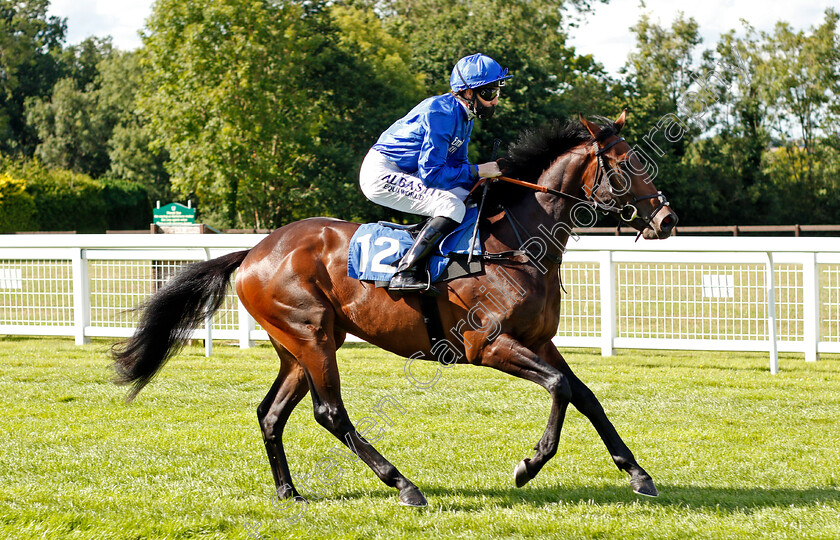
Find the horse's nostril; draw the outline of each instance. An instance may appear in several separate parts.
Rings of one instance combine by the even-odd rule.
[[[676,220],[670,214],[662,219],[660,226],[661,231],[669,231],[676,225]]]

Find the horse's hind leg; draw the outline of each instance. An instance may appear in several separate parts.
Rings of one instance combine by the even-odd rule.
[[[269,334],[294,356],[304,373],[312,396],[315,419],[369,466],[386,485],[399,489],[399,499],[402,504],[410,506],[424,506],[428,503],[417,487],[404,476],[367,441],[356,431],[343,404],[340,389],[340,380],[336,358],[337,341],[343,341],[344,333],[334,331],[334,313],[327,300],[318,290],[304,284],[297,288],[288,288],[291,298],[283,298],[283,308],[272,314],[271,320],[259,321]]]
[[[418,488],[404,476],[365,439],[357,432],[346,411],[341,397],[339,375],[335,355],[334,344],[330,338],[329,343],[319,344],[311,341],[302,343],[303,347],[295,354],[306,372],[312,395],[314,414],[316,421],[329,431],[371,468],[378,477],[387,485],[398,489],[400,503],[409,506],[427,506],[426,500]]]
[[[607,417],[599,401],[592,391],[583,382],[578,379],[554,345],[550,343],[546,347],[543,357],[552,365],[566,375],[570,385],[572,393],[571,403],[577,409],[590,421],[602,439],[611,455],[617,467],[630,475],[632,489],[639,494],[654,497],[658,496],[658,491],[650,475],[636,462],[635,458]]]
[[[281,345],[272,339],[273,344],[281,360],[281,365],[278,375],[271,388],[256,410],[276,488],[277,496],[281,498],[298,497],[299,493],[294,486],[284,450],[282,439],[283,430],[293,410],[309,390],[303,370],[294,357]]]

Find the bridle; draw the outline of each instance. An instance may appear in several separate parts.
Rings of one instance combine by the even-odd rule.
[[[604,154],[611,148],[625,139],[616,135],[615,139],[602,148],[599,147],[597,137],[593,142],[596,165],[595,177],[591,188],[585,184],[581,188],[586,198],[582,198],[559,190],[534,183],[504,176],[500,176],[493,178],[481,178],[473,187],[470,194],[484,183],[486,196],[488,182],[501,181],[525,187],[540,192],[578,202],[601,212],[615,214],[623,220],[629,223],[636,219],[644,221],[651,229],[656,229],[653,225],[653,219],[662,208],[671,205],[660,190],[656,194],[641,196],[635,196],[632,202],[625,203],[620,209],[612,200],[609,205],[598,199],[597,192],[603,181],[604,175],[608,175],[611,170]],[[649,215],[644,217],[639,214],[637,203],[648,199],[658,198],[659,203]],[[520,245],[524,245],[518,229],[526,230],[511,213],[509,208],[503,206],[513,231]],[[507,258],[517,255],[529,255],[527,251],[516,250],[496,254],[484,254],[485,258],[490,255],[496,258]],[[618,200],[631,189],[629,183],[626,190],[620,194],[615,193],[611,180],[607,178],[606,184],[614,200]],[[551,256],[551,261],[559,265],[562,261],[562,250],[560,255]],[[640,238],[642,234],[641,229],[636,239]],[[625,162],[629,158],[625,158],[619,165]],[[470,253],[474,250],[471,244]],[[479,220],[481,211],[479,208]],[[560,285],[562,289],[562,279]]]
[[[653,219],[662,208],[671,205],[660,190],[655,194],[643,196],[634,196],[634,201],[624,204],[620,209],[613,203],[605,203],[598,199],[597,193],[603,181],[603,177],[611,170],[604,154],[618,143],[625,141],[623,137],[618,137],[602,148],[598,147],[597,140],[592,142],[595,147],[596,167],[595,179],[591,188],[584,184],[583,189],[586,199],[562,191],[522,180],[501,176],[489,179],[483,179],[472,189],[474,190],[485,181],[493,181],[498,180],[522,186],[544,193],[553,195],[585,204],[595,210],[616,215],[624,221],[629,223],[636,219],[640,219],[653,229]],[[647,216],[641,216],[636,205],[639,201],[657,198],[660,204]],[[607,178],[606,184],[612,196],[617,200],[623,195],[615,192],[611,181]]]
[[[633,202],[625,203],[619,210],[614,204],[607,204],[597,200],[597,192],[601,185],[604,175],[608,175],[606,185],[611,195],[618,201],[621,194],[616,194],[613,184],[610,180],[608,171],[612,170],[609,166],[604,153],[617,144],[626,140],[622,137],[616,137],[613,141],[599,149],[596,141],[592,142],[596,149],[595,154],[597,162],[597,168],[592,188],[586,193],[587,186],[584,186],[584,191],[587,196],[587,201],[597,209],[605,212],[617,214],[623,220],[629,223],[636,219],[640,219],[653,229],[653,220],[659,211],[670,204],[667,199],[661,191],[651,195],[641,196],[634,196]],[[638,210],[637,203],[648,199],[658,199],[659,203],[649,215],[645,217],[641,216]],[[630,191],[629,184],[625,193]],[[623,177],[622,173],[617,173]]]

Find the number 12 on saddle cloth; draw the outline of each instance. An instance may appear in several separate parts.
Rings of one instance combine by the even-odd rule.
[[[348,257],[348,276],[362,281],[389,282],[400,260],[413,243],[413,238],[407,230],[377,223],[360,225],[350,241]],[[429,261],[429,268],[433,283],[442,276],[451,259],[445,255],[452,253],[465,255],[469,253],[472,230],[477,214],[477,207],[473,206],[468,207],[464,220],[458,227],[441,241],[438,248]],[[474,255],[482,255],[481,242],[477,242],[473,251]]]

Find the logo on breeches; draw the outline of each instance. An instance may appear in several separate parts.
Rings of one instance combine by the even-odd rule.
[[[400,174],[393,174],[384,177],[386,190],[393,193],[416,200],[422,200],[432,188],[427,187],[418,179],[413,177]]]

